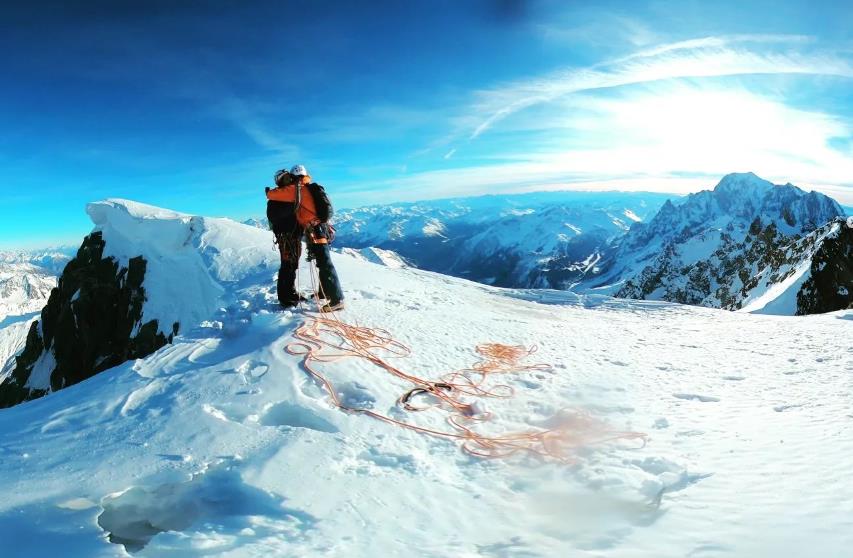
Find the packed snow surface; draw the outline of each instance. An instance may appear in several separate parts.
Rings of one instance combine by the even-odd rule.
[[[348,299],[343,321],[385,329],[413,351],[410,357],[393,361],[398,367],[432,379],[475,362],[474,346],[486,341],[539,347],[531,361],[551,364],[553,370],[521,373],[501,378],[516,389],[513,398],[478,403],[495,415],[488,428],[508,432],[553,427],[583,409],[617,429],[647,432],[648,444],[601,444],[582,449],[574,466],[527,456],[492,461],[469,457],[452,441],[424,436],[368,417],[342,413],[285,348],[310,312],[276,309],[269,233],[224,220],[195,218],[112,200],[89,210],[117,257],[133,257],[132,239],[149,259],[152,283],[145,285],[153,309],[167,316],[170,302],[182,317],[203,316],[161,350],[41,399],[0,411],[0,535],[4,556],[154,557],[228,556],[701,557],[848,556],[853,543],[853,486],[843,472],[853,450],[850,407],[853,311],[799,318],[736,313],[657,302],[628,301],[556,291],[499,289],[415,269],[381,266],[351,254],[333,254]],[[322,366],[345,402],[435,428],[446,428],[444,410],[405,413],[395,401],[410,386],[363,362],[342,360]],[[205,298],[192,309],[173,300],[191,288],[172,288],[163,269],[175,265],[172,281],[203,285]],[[301,271],[300,285],[310,285],[307,263]]]

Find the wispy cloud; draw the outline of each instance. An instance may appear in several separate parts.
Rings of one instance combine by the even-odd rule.
[[[620,62],[641,58],[646,58],[679,51],[686,51],[702,49],[731,47],[738,44],[749,43],[768,45],[777,44],[788,46],[807,44],[815,42],[815,37],[802,35],[740,34],[737,35],[713,36],[668,43],[644,49],[605,64],[609,65]]]
[[[469,109],[465,121],[470,123],[469,141],[476,139],[497,123],[513,114],[538,104],[550,102],[567,95],[585,91],[678,78],[727,76],[761,74],[802,74],[853,77],[853,67],[848,60],[832,54],[818,53],[804,54],[791,48],[769,51],[747,50],[736,46],[745,43],[790,47],[810,42],[810,38],[797,35],[737,35],[721,37],[710,37],[667,44],[644,50],[610,61],[584,68],[569,68],[475,92],[476,101]]]
[[[503,192],[555,189],[640,190],[685,193],[713,186],[722,174],[738,171],[752,171],[779,184],[790,181],[807,189],[823,190],[845,204],[853,201],[853,151],[837,148],[853,137],[853,120],[820,110],[792,107],[782,95],[759,94],[739,85],[692,80],[684,82],[651,84],[605,95],[598,91],[562,99],[549,105],[553,110],[503,125],[481,145],[489,154],[477,157],[478,164],[413,174],[373,185],[384,199],[410,200]]]
[[[262,116],[257,109],[242,99],[233,96],[229,96],[216,101],[214,106],[218,116],[225,119],[244,132],[248,137],[265,150],[280,157],[284,160],[291,160],[299,157],[300,149],[296,144],[284,140],[290,136],[283,129],[276,130],[269,127],[267,119]]]
[[[843,147],[853,140],[853,119],[849,113],[833,113],[826,102],[817,102],[828,87],[847,89],[853,76],[852,53],[828,49],[810,36],[753,34],[704,37],[649,47],[585,68],[567,68],[475,91],[469,104],[459,107],[452,123],[453,134],[433,143],[428,151],[443,147],[440,166],[373,183],[359,194],[364,204],[376,193],[377,201],[390,199],[409,200],[537,189],[636,189],[685,193],[712,186],[725,173],[750,170],[777,182],[790,182],[829,193],[845,204],[853,201],[853,152]],[[466,152],[465,165],[450,160],[464,144]]]
[[[634,47],[641,47],[661,41],[660,36],[656,31],[644,23],[635,19],[612,13],[607,13],[596,9],[583,22],[577,23],[578,14],[573,14],[569,21],[563,22],[558,20],[536,26],[539,32],[546,41],[575,45],[579,44],[600,46],[606,44],[612,45],[614,37]]]

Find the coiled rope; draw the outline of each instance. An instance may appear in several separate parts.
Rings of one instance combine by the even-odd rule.
[[[548,364],[525,364],[521,362],[535,353],[537,348],[495,343],[480,344],[475,348],[480,360],[470,367],[445,374],[436,382],[406,372],[388,362],[386,358],[405,357],[411,354],[411,349],[398,341],[386,330],[346,324],[333,312],[327,314],[310,315],[293,334],[297,341],[288,344],[285,349],[289,354],[302,356],[304,369],[320,383],[336,407],[348,413],[363,414],[396,426],[428,435],[458,441],[466,454],[482,458],[505,458],[523,452],[567,463],[575,463],[576,450],[583,446],[621,440],[640,440],[645,443],[647,435],[637,432],[611,430],[603,422],[580,410],[564,413],[561,422],[554,427],[492,436],[477,432],[473,427],[492,418],[492,413],[480,411],[476,405],[461,398],[510,398],[515,390],[507,384],[487,385],[487,381],[496,374],[552,370]],[[451,430],[439,430],[402,421],[366,408],[354,407],[342,401],[333,383],[318,369],[319,365],[349,358],[361,358],[414,386],[398,398],[398,404],[408,411],[415,412],[438,408],[445,409]],[[323,288],[318,289],[316,266],[311,261],[310,274],[315,300],[319,306]],[[415,406],[411,400],[427,394],[438,400],[437,404],[429,406]]]

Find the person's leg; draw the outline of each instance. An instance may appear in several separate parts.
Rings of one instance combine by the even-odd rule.
[[[281,265],[278,276],[277,291],[279,301],[282,306],[295,306],[299,301],[299,296],[295,288],[296,275],[300,259],[302,246],[301,241],[301,231],[294,234],[288,234],[284,233],[277,236],[281,260]]]
[[[326,244],[317,244],[309,243],[308,248],[317,265],[321,290],[321,294],[333,305],[343,301],[344,297],[336,271],[331,259],[329,246]]]

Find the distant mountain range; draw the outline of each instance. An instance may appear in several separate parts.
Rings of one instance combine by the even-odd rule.
[[[624,235],[634,223],[651,218],[671,196],[652,193],[590,192],[552,192],[467,198],[368,207],[341,211],[335,217],[338,245],[360,249],[374,247],[394,251],[418,267],[498,286],[511,287],[547,287],[562,288],[594,267],[612,242]]]
[[[823,194],[808,192],[790,184],[775,185],[750,173],[726,175],[712,191],[703,191],[666,204],[650,222],[636,224],[604,257],[605,263],[576,287],[580,290],[597,289],[620,297],[669,301],[729,309],[785,314],[804,314],[845,308],[850,304],[846,285],[853,285],[853,277],[849,273],[853,259],[846,260],[842,250],[838,257],[829,257],[829,252],[837,251],[836,244],[853,246],[849,237],[853,234],[840,217],[845,213],[838,203]],[[800,291],[808,284],[826,285],[807,295]],[[818,259],[829,263],[818,269],[814,264]],[[823,280],[821,275],[835,273],[835,279]]]
[[[50,250],[30,251],[0,251],[0,383],[8,376],[14,363],[13,357],[23,348],[30,325],[49,298],[51,291],[57,284],[57,277],[70,259],[71,248],[59,248]]]
[[[621,297],[670,301],[729,309],[784,314],[804,314],[847,308],[853,301],[852,232],[840,217],[849,213],[835,201],[818,192],[807,192],[791,184],[775,185],[748,172],[726,175],[715,188],[680,198],[662,194],[567,192],[513,196],[494,196],[368,207],[340,212],[336,219],[339,245],[360,249],[374,247],[395,251],[414,266],[499,286],[558,289],[609,294]]]
[[[49,250],[31,251],[0,251],[0,323],[9,316],[17,316],[38,311],[44,306],[52,288],[56,286],[56,279],[71,257],[72,251],[69,247]]]

